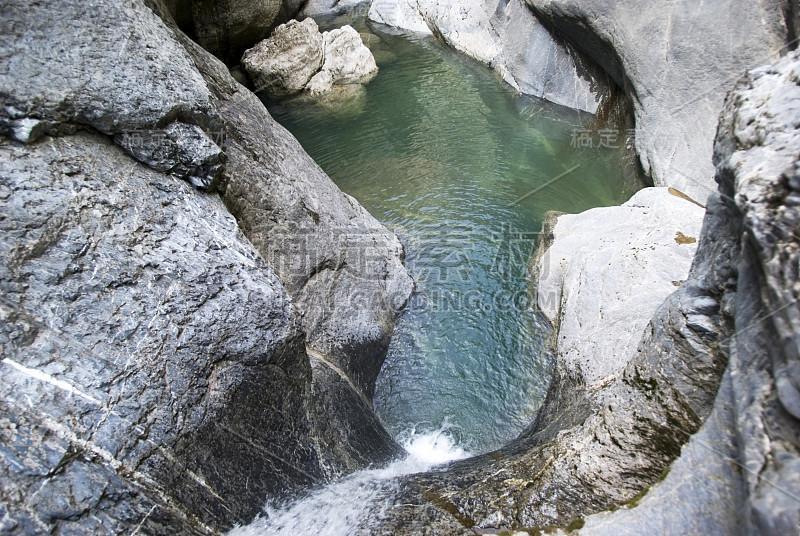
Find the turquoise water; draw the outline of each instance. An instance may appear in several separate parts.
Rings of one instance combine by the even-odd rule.
[[[623,150],[608,147],[626,145],[626,132],[602,131],[593,126],[593,116],[513,94],[488,68],[452,52],[432,39],[385,33],[358,23],[381,69],[376,79],[350,98],[316,105],[297,101],[268,106],[276,119],[289,129],[340,188],[360,201],[375,217],[397,233],[407,248],[407,265],[418,284],[418,292],[399,323],[376,389],[374,406],[389,430],[401,439],[409,434],[436,431],[445,426],[461,447],[473,453],[488,451],[514,437],[530,420],[543,399],[549,380],[548,325],[531,311],[526,268],[546,211],[578,212],[592,207],[622,204],[642,185],[623,170]],[[595,146],[579,148],[580,139]]]

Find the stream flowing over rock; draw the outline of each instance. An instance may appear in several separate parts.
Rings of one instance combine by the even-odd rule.
[[[714,156],[719,190],[711,196],[690,273],[659,307],[658,302],[690,256],[669,252],[692,246],[691,212],[700,209],[689,200],[658,189],[644,190],[622,207],[594,210],[575,216],[551,217],[543,232],[550,237],[534,260],[540,277],[539,300],[557,328],[555,375],[544,404],[532,426],[515,441],[496,452],[451,464],[443,472],[405,477],[399,495],[381,506],[381,530],[369,533],[454,535],[497,530],[544,530],[548,527],[588,534],[798,534],[800,530],[800,440],[797,263],[800,256],[800,240],[796,232],[800,216],[800,58],[795,53],[774,65],[752,71],[728,98],[717,134]],[[620,311],[628,306],[635,328],[619,323]],[[651,280],[652,294],[626,288]],[[655,312],[648,324],[636,326],[651,305]],[[654,207],[655,222],[639,222]],[[585,517],[589,514],[622,506],[618,511]]]
[[[0,529],[11,534],[68,533],[208,534],[250,521],[263,507],[265,499],[292,495],[352,470],[391,459],[402,452],[371,412],[370,396],[397,316],[413,290],[399,241],[350,197],[343,194],[282,127],[274,122],[256,96],[234,81],[223,64],[176,29],[165,3],[115,0],[96,3],[56,0],[34,3],[13,0],[4,4],[0,35],[0,172],[2,300],[0,304],[0,436]]]

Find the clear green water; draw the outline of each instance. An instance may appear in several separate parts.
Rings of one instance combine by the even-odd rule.
[[[374,406],[389,430],[398,436],[438,430],[445,424],[460,446],[476,454],[499,446],[520,432],[542,402],[549,380],[548,327],[529,307],[526,267],[547,210],[571,212],[624,202],[642,185],[624,178],[622,150],[575,148],[575,129],[589,129],[596,145],[601,141],[590,116],[513,94],[489,69],[452,52],[430,38],[387,34],[358,23],[355,27],[374,34],[367,39],[380,68],[379,76],[349,103],[314,105],[297,102],[269,105],[274,117],[290,130],[340,188],[360,201],[374,216],[396,232],[407,248],[407,265],[418,284],[418,292],[399,323],[377,386]],[[613,144],[625,145],[625,132],[621,132]]]

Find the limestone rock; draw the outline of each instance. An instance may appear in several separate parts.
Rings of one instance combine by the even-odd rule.
[[[323,33],[324,43],[325,59],[321,69],[309,82],[307,88],[312,95],[319,95],[329,92],[334,85],[353,85],[367,83],[377,75],[378,69],[371,51],[364,44],[359,33],[349,25]]]
[[[748,470],[743,473],[748,498],[739,509],[743,513],[747,531],[755,535],[800,534],[800,505],[795,498],[800,492],[800,377],[800,308],[798,304],[799,275],[795,268],[800,257],[800,243],[796,231],[800,218],[798,157],[800,147],[800,57],[795,53],[776,64],[752,71],[728,98],[721,119],[714,156],[720,195],[733,196],[743,230],[741,239],[742,257],[739,270],[737,299],[734,306],[736,333],[731,345],[731,366],[740,461]]]
[[[306,91],[310,97],[318,97],[331,91],[334,86],[364,84],[373,79],[377,73],[378,69],[372,54],[362,41],[358,32],[349,25],[320,34],[314,19],[308,18],[301,22],[291,21],[277,28],[272,36],[246,52],[242,59],[243,65],[255,83],[255,90],[272,99],[279,99]]]
[[[244,53],[242,63],[254,83],[256,92],[262,92],[270,98],[277,99],[300,93],[322,66],[325,52],[323,37],[313,19],[308,18],[301,22],[291,21],[276,28],[272,35]]]
[[[249,521],[266,495],[323,479],[306,409],[311,374],[296,311],[276,277],[241,233],[218,197],[196,195],[188,185],[136,163],[102,136],[84,134],[44,140],[30,147],[0,143],[0,187],[3,191],[2,300],[0,321],[2,433],[2,496],[8,519],[19,526],[90,532],[143,525],[141,533],[159,533],[165,514],[202,533],[201,525],[188,519],[201,514],[204,523],[218,528]],[[248,492],[235,480],[250,477]]]
[[[560,216],[553,230],[553,242],[538,264],[538,304],[544,314],[558,327],[557,360],[578,371],[588,385],[608,383],[623,371],[627,363],[627,354],[635,349],[648,323],[659,306],[686,279],[695,253],[704,211],[699,205],[671,193],[667,188],[645,188],[620,207],[596,208],[580,214]]]
[[[303,6],[301,11],[298,15],[298,19],[313,16],[324,15],[322,16],[337,15],[362,9],[366,10],[369,6],[369,0],[308,0]]]
[[[796,370],[798,337],[796,293],[796,274],[784,270],[797,259],[798,239],[792,232],[800,215],[794,202],[800,132],[796,129],[800,118],[798,79],[800,61],[795,54],[772,66],[752,71],[728,97],[717,134],[715,153],[719,193],[713,195],[705,236],[715,237],[719,251],[728,250],[730,260],[701,258],[696,262],[697,282],[684,288],[670,301],[678,301],[681,294],[735,287],[736,293],[712,308],[709,299],[692,298],[692,306],[683,308],[684,316],[708,315],[720,308],[736,330],[722,343],[731,357],[713,412],[702,431],[691,439],[663,482],[657,485],[632,509],[588,517],[580,535],[632,535],[647,532],[671,534],[799,534],[800,507],[795,499],[800,489],[797,471],[800,449],[797,439],[800,420],[792,408],[798,377]],[[735,239],[724,239],[723,227],[736,228]]]
[[[372,0],[368,14],[368,18],[374,22],[417,33],[431,35],[433,32],[428,26],[420,11],[418,2],[411,0]]]
[[[714,170],[711,159],[715,129],[725,95],[745,70],[775,61],[788,36],[781,3],[770,0],[724,0],[719,2],[701,3],[690,0],[660,0],[649,4],[645,10],[638,0],[525,0],[539,19],[551,29],[565,37],[611,75],[633,105],[636,122],[635,144],[645,171],[650,174],[656,186],[672,186],[703,203],[714,188]]]
[[[523,93],[544,98],[552,102],[592,113],[596,112],[606,90],[604,73],[587,64],[557,41],[551,35],[537,20],[522,0],[500,1],[473,0],[455,3],[436,0],[423,0],[411,2],[407,0],[374,0],[369,12],[369,18],[376,22],[420,33],[434,33],[453,48],[491,66],[514,88]]]
[[[271,117],[256,96],[235,83],[225,68],[195,47],[195,62],[217,92],[220,114],[236,119],[225,124],[227,164],[225,177],[220,185],[226,205],[236,218],[243,231],[275,271],[302,314],[302,321],[309,345],[345,372],[367,397],[371,398],[375,380],[383,362],[396,320],[412,293],[414,284],[402,262],[404,250],[397,237],[371,216],[355,199],[342,193],[290,134]]]

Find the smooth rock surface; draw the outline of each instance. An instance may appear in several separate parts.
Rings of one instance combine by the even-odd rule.
[[[636,147],[645,171],[651,176],[655,185],[676,187],[702,203],[715,188],[711,158],[715,129],[725,95],[746,70],[775,61],[788,36],[781,3],[770,0],[724,0],[712,2],[698,2],[691,0],[658,0],[647,4],[646,9],[639,0],[524,0],[550,29],[565,37],[613,77],[632,103],[636,121]]]
[[[687,277],[695,253],[704,213],[703,207],[669,192],[668,188],[645,188],[620,207],[596,208],[580,214],[559,216],[553,230],[553,242],[538,264],[538,304],[543,313],[559,328],[556,359],[579,372],[588,385],[608,383],[623,371],[645,328],[658,307]]]
[[[323,37],[313,19],[307,18],[301,22],[291,21],[276,28],[272,35],[244,53],[241,63],[253,81],[256,92],[262,92],[270,98],[277,99],[300,93],[322,66],[325,55]]]
[[[346,12],[356,10],[361,8],[368,9],[369,5],[369,0],[308,0],[303,6],[297,18],[299,19],[321,15],[337,15]]]
[[[413,32],[429,35],[433,33],[421,13],[419,3],[413,0],[372,0],[368,14],[368,18],[373,21],[378,23]]]
[[[473,0],[455,3],[436,0],[423,0],[411,2],[407,0],[376,0],[372,3],[368,17],[376,22],[420,33],[433,33],[453,48],[491,66],[508,83],[520,92],[544,98],[558,104],[595,113],[607,89],[604,74],[579,59],[560,43],[539,23],[522,0],[498,1]]]
[[[796,265],[800,241],[794,231],[800,216],[797,202],[797,157],[800,146],[800,60],[795,54],[771,66],[752,71],[727,98],[714,148],[719,192],[712,197],[713,205],[706,223],[718,251],[728,250],[735,263],[700,258],[695,270],[701,277],[686,287],[692,295],[723,286],[737,290],[719,305],[735,328],[731,337],[721,341],[730,353],[730,360],[712,416],[687,445],[664,481],[653,488],[634,509],[588,517],[582,535],[631,535],[649,532],[668,534],[735,534],[795,535],[800,533],[800,482],[797,471],[800,455],[800,417],[793,408],[798,382],[797,272],[786,267]],[[695,309],[683,308],[687,318],[714,312],[707,301],[694,297]],[[720,228],[737,228],[738,239],[725,241]]]

